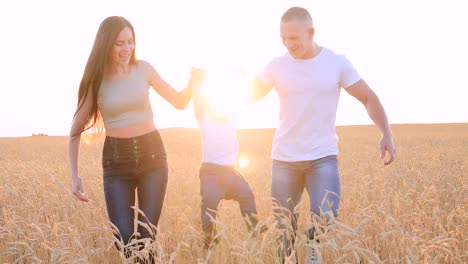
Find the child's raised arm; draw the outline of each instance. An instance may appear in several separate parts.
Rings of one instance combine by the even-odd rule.
[[[205,77],[205,71],[201,69],[193,68],[192,67],[191,75],[191,79],[193,86],[192,97],[194,108],[195,115],[198,121],[200,119],[203,113],[205,106],[205,99],[200,94],[201,86],[204,81]]]

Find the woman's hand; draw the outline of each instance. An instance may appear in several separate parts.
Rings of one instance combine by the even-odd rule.
[[[195,90],[199,90],[205,79],[205,70],[200,68],[192,68],[191,71],[190,84],[191,84],[193,89]]]
[[[72,177],[72,191],[75,196],[81,201],[86,202],[90,201],[89,200],[86,195],[82,184],[82,180],[81,178],[77,176],[78,177]]]
[[[380,143],[380,158],[385,160],[384,161],[384,165],[388,165],[392,163],[394,161],[396,152],[395,147],[392,136],[388,135],[384,135],[381,140]],[[388,155],[385,154],[389,153],[388,154]]]

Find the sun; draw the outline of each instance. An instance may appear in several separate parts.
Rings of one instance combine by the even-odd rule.
[[[240,168],[244,168],[248,167],[249,163],[249,161],[248,157],[244,156],[241,156],[238,161],[238,167]]]
[[[207,69],[205,81],[201,88],[201,95],[206,97],[212,111],[213,111],[217,114],[231,116],[236,115],[248,104],[249,84],[249,79],[248,75],[245,71],[237,69]]]

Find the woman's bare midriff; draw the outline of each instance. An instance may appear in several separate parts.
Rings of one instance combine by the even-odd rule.
[[[156,130],[156,128],[152,119],[149,119],[149,120],[138,123],[127,127],[108,129],[106,129],[106,136],[120,138],[130,138],[140,136],[151,132],[155,130]]]

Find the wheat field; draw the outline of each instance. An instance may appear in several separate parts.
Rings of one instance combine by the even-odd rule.
[[[328,228],[320,244],[315,244],[324,263],[468,263],[468,191],[468,124],[436,124],[432,125],[392,125],[398,157],[392,165],[384,167],[378,155],[379,132],[374,126],[338,127],[340,153],[339,157],[342,191],[340,215]],[[90,203],[81,203],[72,196],[67,154],[67,137],[36,136],[17,138],[0,138],[0,263],[124,263],[119,253],[114,249],[112,231],[108,221],[103,194],[101,161],[102,139],[86,144],[82,142],[80,157],[80,174],[83,178],[85,189],[91,199]],[[166,129],[161,132],[168,156],[169,179],[166,197],[158,229],[157,241],[146,248],[156,253],[158,263],[280,263],[275,255],[278,232],[275,228],[270,195],[271,164],[270,153],[274,129],[239,130],[241,154],[249,159],[249,166],[240,170],[251,185],[256,197],[259,219],[271,228],[257,237],[251,237],[244,226],[237,204],[232,201],[222,201],[217,223],[220,239],[219,244],[208,251],[203,250],[201,235],[199,181],[197,174],[201,159],[200,135],[197,129]],[[306,191],[297,210],[301,213],[297,243],[299,263],[303,263],[307,238],[303,233],[311,224]]]

